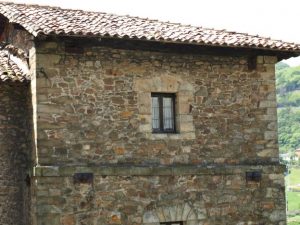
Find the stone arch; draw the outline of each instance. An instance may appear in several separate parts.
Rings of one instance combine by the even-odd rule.
[[[143,225],[159,225],[164,222],[181,221],[185,222],[186,225],[196,225],[198,221],[198,216],[196,210],[188,203],[183,203],[185,204],[180,204],[173,206],[165,206],[159,207],[153,210],[145,212],[143,216]]]

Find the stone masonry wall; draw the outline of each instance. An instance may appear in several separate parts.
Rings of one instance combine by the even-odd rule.
[[[121,224],[126,225],[158,225],[162,222],[171,221],[184,221],[186,225],[262,224],[267,225],[285,225],[285,204],[283,168],[278,163],[277,129],[274,66],[277,57],[265,56],[257,56],[257,69],[250,71],[248,67],[248,56],[217,56],[193,54],[181,54],[119,49],[104,46],[88,47],[82,43],[77,42],[73,53],[66,49],[63,41],[51,42],[41,41],[36,44],[36,77],[33,77],[33,98],[37,103],[33,113],[36,120],[36,136],[38,164],[34,169],[32,201],[33,201],[33,225]],[[151,92],[167,92],[176,94],[176,124],[179,131],[175,134],[151,134]],[[262,174],[261,181],[246,181],[246,172],[258,172]]]
[[[283,168],[275,167],[256,167],[233,167],[218,167],[204,168],[198,167],[150,168],[119,167],[109,168],[105,167],[87,168],[46,168],[37,170],[36,179],[38,183],[36,187],[36,211],[37,225],[99,225],[119,224],[126,225],[159,225],[159,222],[172,221],[184,221],[188,225],[230,225],[234,224],[243,225],[286,225]],[[92,183],[74,183],[73,172],[88,172],[94,172],[94,178]],[[250,170],[259,170],[263,173],[261,182],[246,182],[245,172]]]
[[[30,94],[28,84],[20,84],[5,82],[6,83],[0,82],[0,216],[0,224],[11,225],[25,225],[30,224],[30,193],[29,180],[25,178],[29,175],[31,160],[31,117]]]
[[[274,66],[277,57],[261,56],[257,58],[257,70],[249,71],[247,56],[217,56],[165,53],[115,49],[107,47],[87,47],[77,44],[84,49],[83,53],[65,53],[64,42],[42,42],[37,45],[37,86],[36,90],[37,106],[37,139],[38,157],[40,165],[50,165],[67,164],[80,165],[110,163],[153,164],[212,164],[219,164],[261,163],[278,162],[277,129]],[[177,112],[180,116],[178,121],[180,129],[179,134],[163,135],[152,135],[149,112],[151,91],[171,92],[177,95]],[[168,89],[166,82],[174,85]]]

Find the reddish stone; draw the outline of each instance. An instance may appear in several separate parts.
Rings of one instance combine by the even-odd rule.
[[[75,219],[74,215],[67,215],[61,218],[61,223],[64,225],[75,225]]]

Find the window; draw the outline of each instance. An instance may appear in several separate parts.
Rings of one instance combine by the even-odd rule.
[[[151,98],[152,96],[152,131],[155,133],[174,133],[176,132],[175,121],[175,94],[159,93],[152,93]]]
[[[182,220],[181,222],[168,222],[160,223],[160,225],[183,225],[183,224]]]

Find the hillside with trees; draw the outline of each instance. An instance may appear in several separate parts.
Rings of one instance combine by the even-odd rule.
[[[278,121],[279,141],[280,153],[293,153],[295,149],[300,147],[300,66],[296,67],[290,67],[289,65],[282,62],[279,62],[276,66],[276,86],[277,92],[278,114]]]

